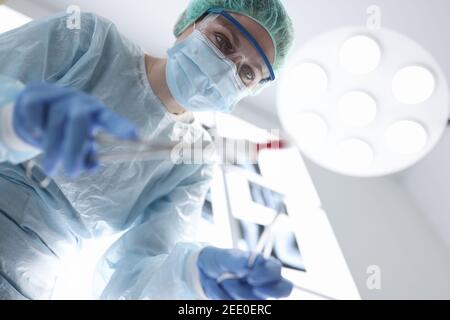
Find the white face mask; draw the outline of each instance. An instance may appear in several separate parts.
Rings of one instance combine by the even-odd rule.
[[[167,84],[171,93],[177,102],[186,109],[193,112],[214,111],[226,113],[232,112],[237,103],[243,98],[249,95],[249,91],[237,74],[237,69],[233,62],[229,60],[200,32],[195,30],[191,35],[168,51],[168,61],[166,69]]]

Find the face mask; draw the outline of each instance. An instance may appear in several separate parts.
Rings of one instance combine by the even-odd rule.
[[[232,112],[236,104],[243,98],[248,95],[248,90],[239,78],[234,63],[224,57],[222,53],[200,32],[195,30],[191,35],[168,51],[168,61],[166,69],[167,84],[171,93],[177,102],[186,109],[193,112],[214,111],[226,113]]]

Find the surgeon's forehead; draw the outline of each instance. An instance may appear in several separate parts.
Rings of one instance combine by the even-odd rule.
[[[273,65],[275,58],[275,47],[272,38],[264,27],[260,24],[251,18],[244,15],[239,14],[235,13],[230,14],[253,36],[264,51],[268,58]],[[246,39],[244,35],[239,32],[239,37]],[[224,18],[220,20],[225,23],[229,22]]]

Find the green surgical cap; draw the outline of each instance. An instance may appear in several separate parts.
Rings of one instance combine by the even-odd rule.
[[[216,7],[224,8],[228,11],[244,15],[253,19],[265,28],[272,38],[276,50],[275,59],[273,66],[275,72],[279,71],[283,65],[294,41],[294,29],[291,21],[285,9],[279,0],[191,0],[189,6],[183,13],[176,24],[174,29],[174,33],[177,38],[181,33],[206,13],[208,9]]]

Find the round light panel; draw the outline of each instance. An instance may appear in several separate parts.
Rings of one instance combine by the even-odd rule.
[[[368,125],[374,121],[376,117],[377,113],[377,104],[375,100],[368,94],[363,92],[358,91],[354,91],[346,94],[342,96],[338,102],[338,110],[341,121],[346,124],[353,127],[364,127]]]
[[[435,80],[433,74],[427,68],[419,66],[409,66],[398,71],[393,80],[392,85],[393,94],[399,102],[406,104],[411,104],[411,105],[423,103],[431,97],[435,89]]]
[[[392,151],[398,154],[403,155],[412,155],[419,154],[425,147],[427,143],[428,139],[428,135],[426,129],[420,124],[414,121],[404,120],[395,123],[389,127],[386,133],[386,142]]]
[[[380,63],[381,57],[381,50],[378,44],[374,39],[367,36],[360,35],[354,36],[345,41],[340,50],[340,65],[348,72],[355,75],[362,75],[367,74],[375,70]]]
[[[350,139],[337,144],[334,154],[333,161],[336,161],[337,164],[343,168],[347,168],[347,170],[365,170],[371,167],[374,160],[374,152],[370,145],[362,140],[354,139]]]
[[[303,101],[309,99],[313,99],[319,97],[325,93],[327,89],[328,85],[328,77],[326,73],[322,67],[314,63],[310,62],[306,62],[298,65],[291,69],[287,74],[288,79],[287,84],[293,86],[289,89],[297,92],[297,97]]]

